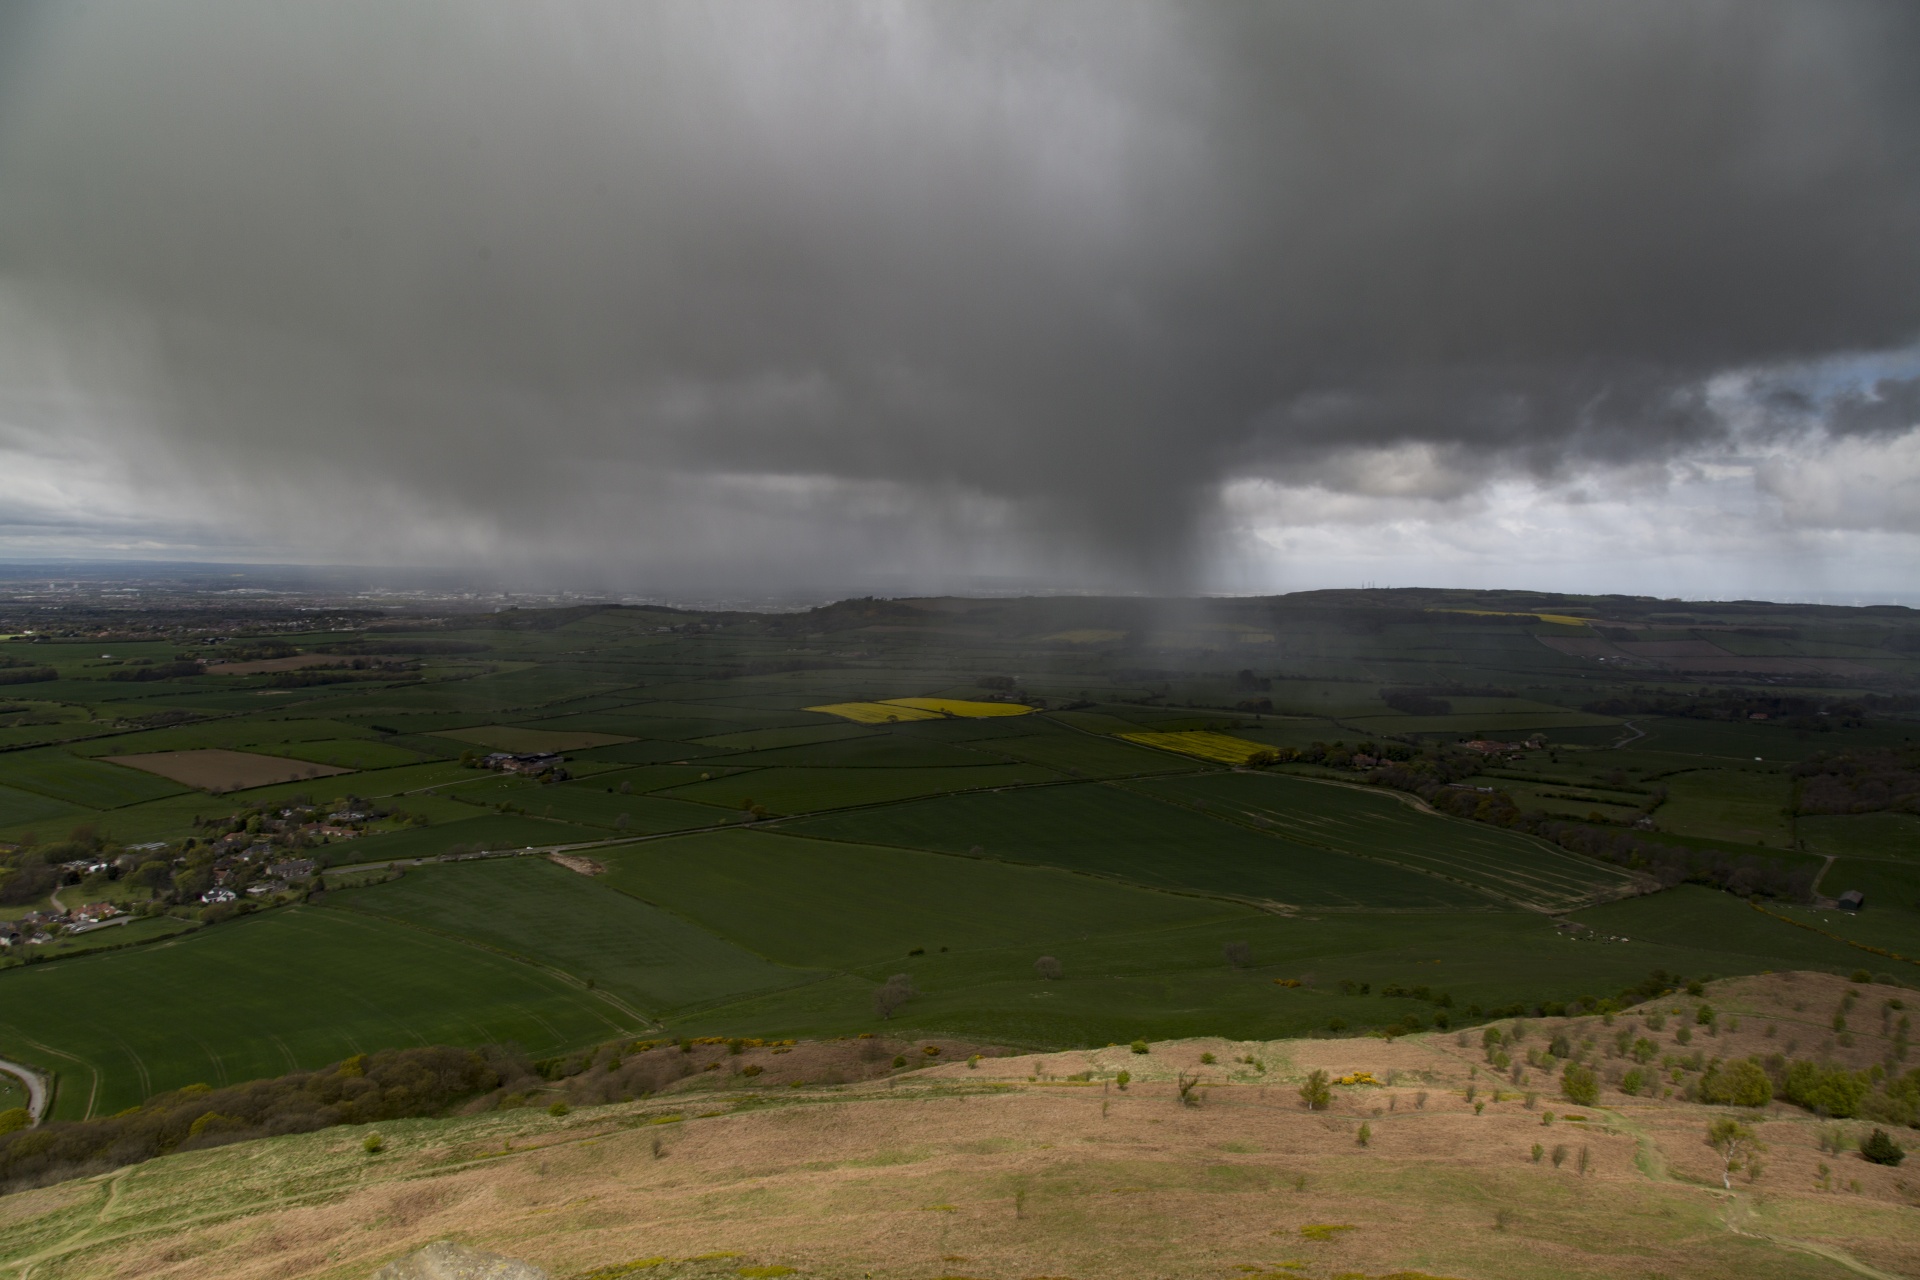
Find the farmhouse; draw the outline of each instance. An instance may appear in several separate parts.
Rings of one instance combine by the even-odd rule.
[[[483,767],[503,772],[533,775],[555,770],[564,762],[564,757],[555,753],[526,753],[494,752],[482,758],[481,763]]]

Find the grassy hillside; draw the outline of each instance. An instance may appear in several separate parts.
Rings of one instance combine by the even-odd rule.
[[[0,1200],[0,1273],[77,1280],[128,1275],[355,1280],[431,1241],[449,1238],[535,1263],[560,1280],[611,1280],[614,1276],[862,1278],[1077,1276],[1457,1277],[1466,1280],[1645,1279],[1820,1280],[1904,1274],[1920,1251],[1920,1223],[1905,1170],[1866,1163],[1852,1151],[1867,1125],[1819,1120],[1795,1106],[1719,1107],[1603,1089],[1596,1106],[1567,1103],[1548,1078],[1521,1088],[1491,1078],[1477,1038],[1425,1034],[1393,1041],[1196,1038],[1141,1046],[948,1062],[964,1045],[910,1040],[801,1045],[789,1055],[702,1049],[651,1098],[588,1106],[604,1063],[535,1097],[528,1107],[399,1122],[350,1127],[178,1153],[112,1173]],[[1790,1037],[1847,984],[1789,977],[1706,992],[1745,1043],[1775,1025]],[[1567,1036],[1607,1075],[1627,1061],[1611,1048],[1614,1031],[1673,1040],[1669,999],[1619,1020],[1540,1020],[1520,1028],[1516,1048]],[[1727,1172],[1703,1137],[1723,1117],[1749,1125],[1767,1148],[1759,1169]],[[1334,1079],[1325,1110],[1307,1110],[1297,1091],[1315,1069]],[[683,1056],[671,1047],[627,1056],[631,1068]],[[549,1114],[547,1098],[575,1100],[567,1115]]]

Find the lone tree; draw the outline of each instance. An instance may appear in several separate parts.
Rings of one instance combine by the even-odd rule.
[[[1906,1152],[1890,1136],[1885,1130],[1876,1127],[1869,1136],[1860,1142],[1859,1149],[1863,1158],[1872,1163],[1897,1167],[1904,1159]]]
[[[1064,970],[1060,960],[1050,955],[1043,955],[1036,960],[1034,967],[1039,976],[1043,979],[1051,981],[1059,980],[1063,976]]]
[[[1730,1191],[1732,1173],[1753,1159],[1766,1148],[1758,1139],[1753,1129],[1731,1118],[1721,1118],[1708,1125],[1706,1143],[1721,1156],[1723,1163],[1723,1186]]]
[[[919,994],[908,974],[895,974],[875,991],[873,999],[876,1013],[884,1019],[890,1019],[898,1008],[912,998]]]
[[[1331,1092],[1328,1073],[1324,1070],[1317,1069],[1311,1072],[1299,1090],[1299,1094],[1304,1104],[1311,1110],[1317,1111],[1328,1109],[1331,1099]]]
[[[1250,944],[1245,941],[1231,941],[1224,944],[1223,951],[1227,963],[1232,967],[1243,969],[1251,967],[1253,962]]]

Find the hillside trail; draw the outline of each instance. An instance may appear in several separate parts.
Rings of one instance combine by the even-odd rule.
[[[1643,1126],[1623,1114],[1607,1110],[1612,1122],[1636,1139],[1635,1165],[1649,1180],[1698,1190],[1722,1198],[1721,1221],[1730,1233],[1744,1238],[1760,1240],[1786,1248],[1820,1257],[1873,1280],[1909,1280],[1904,1276],[1878,1269],[1836,1247],[1812,1241],[1742,1227],[1734,1221],[1735,1212],[1743,1210],[1748,1219],[1756,1216],[1753,1203],[1737,1193],[1704,1186],[1673,1174],[1657,1141]]]

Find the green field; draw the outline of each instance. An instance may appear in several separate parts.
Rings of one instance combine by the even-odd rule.
[[[743,808],[749,800],[781,815],[875,804],[919,796],[1057,781],[1061,774],[1031,765],[977,765],[951,768],[821,768],[779,767],[684,785],[663,791],[663,795],[729,808]]]
[[[1488,908],[1494,900],[1461,883],[1268,835],[1112,784],[1078,784],[951,797],[782,824],[785,830],[833,839],[961,853],[977,848],[992,857],[1054,866],[1156,886],[1322,908]]]
[[[186,791],[182,785],[133,768],[80,758],[62,749],[53,748],[8,753],[4,759],[4,770],[0,772],[8,786],[37,793],[59,801],[95,809],[117,808]]]
[[[327,894],[326,908],[355,912],[469,941],[578,977],[652,1015],[678,1006],[705,1003],[745,992],[796,985],[821,975],[775,964],[601,881],[536,858],[510,858],[476,864],[418,868],[398,880]]]
[[[63,1119],[115,1112],[159,1091],[199,1082],[223,1084],[324,1064],[355,1052],[411,1044],[515,1042],[538,1054],[639,1030],[630,1014],[575,983],[470,943],[347,911],[291,907],[152,945],[15,969],[0,974],[0,1039],[60,1074],[55,1113]]]
[[[873,970],[882,979],[909,950],[973,952],[1023,944],[1028,968],[1040,953],[1078,938],[1156,930],[1205,919],[1243,919],[1251,913],[1235,904],[1147,891],[1051,869],[751,831],[705,834],[609,849],[595,855],[610,866],[608,882],[669,908],[745,946],[791,965]]]
[[[1791,824],[1786,809],[1792,799],[1787,777],[1779,773],[1739,769],[1708,769],[1680,773],[1666,780],[1671,797],[1655,816],[1660,829],[1777,849],[1789,846],[1792,838]]]
[[[1295,842],[1390,863],[1446,878],[1525,907],[1561,909],[1630,891],[1633,878],[1613,866],[1556,849],[1538,840],[1479,824],[1422,813],[1396,796],[1275,775],[1219,774],[1132,784],[1138,790],[1213,815],[1275,831]]]
[[[1806,816],[1797,820],[1797,833],[1807,849],[1815,853],[1892,859],[1920,862],[1920,815],[1881,812],[1840,816]]]

